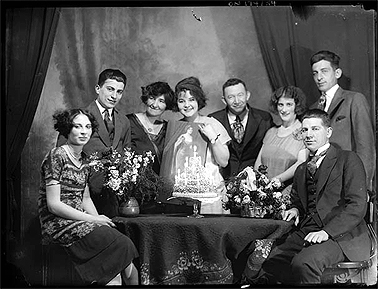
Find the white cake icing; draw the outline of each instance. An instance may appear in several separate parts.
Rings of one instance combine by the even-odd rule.
[[[219,196],[218,195],[215,190],[215,189],[211,175],[207,170],[201,163],[201,157],[194,155],[196,156],[191,157],[187,157],[184,166],[184,171],[178,170],[175,176],[175,180],[174,187],[172,195],[174,197],[188,197],[192,198],[197,199],[203,202],[210,202]]]

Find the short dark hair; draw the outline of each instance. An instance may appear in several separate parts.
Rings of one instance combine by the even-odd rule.
[[[246,91],[248,90],[246,85],[244,81],[240,79],[236,78],[232,78],[228,79],[224,84],[223,83],[222,90],[223,95],[226,87],[227,89],[227,87],[236,85],[240,83],[243,84],[244,87]]]
[[[164,96],[165,101],[167,110],[171,110],[173,106],[174,98],[174,93],[168,83],[159,81],[150,84],[145,87],[141,87],[142,93],[141,97],[142,102],[146,104],[149,97],[152,96],[156,99],[158,97],[162,95]]]
[[[311,57],[310,62],[311,66],[315,63],[320,61],[323,60],[329,61],[333,69],[335,70],[338,68],[339,68],[340,57],[335,53],[330,51],[324,50],[323,50],[316,53]]]
[[[321,119],[325,127],[331,127],[331,122],[328,113],[323,110],[319,109],[310,109],[312,110],[308,110],[303,114],[302,119],[302,121],[307,118],[317,118]]]
[[[206,106],[206,103],[207,99],[200,82],[198,78],[192,76],[184,79],[180,81],[176,84],[175,90],[175,94],[174,105],[172,110],[177,112],[178,108],[177,103],[179,94],[184,91],[189,91],[191,95],[195,98],[198,103],[198,110],[199,110]]]
[[[67,109],[65,110],[59,110],[54,113],[53,116],[54,122],[55,120],[54,129],[56,130],[62,135],[66,138],[67,138],[73,127],[73,122],[74,118],[80,114],[82,114],[86,115],[91,123],[92,129],[92,136],[94,132],[98,130],[98,123],[96,119],[93,115],[93,114],[86,110],[82,109]]]
[[[123,82],[126,87],[127,82],[127,78],[125,74],[118,69],[104,69],[99,75],[98,79],[98,83],[97,83],[100,87],[104,84],[107,79],[113,79],[119,82]]]
[[[298,87],[293,86],[289,85],[290,86],[284,86],[279,88],[273,92],[270,102],[270,109],[272,113],[278,114],[278,110],[277,108],[278,102],[281,97],[289,98],[293,98],[295,103],[295,112],[297,116],[298,120],[300,117],[306,110],[307,109],[306,104],[306,97],[304,92]]]

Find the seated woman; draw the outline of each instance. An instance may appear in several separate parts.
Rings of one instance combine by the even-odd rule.
[[[63,247],[70,257],[77,271],[85,284],[105,285],[120,273],[125,283],[134,285],[138,284],[138,272],[132,261],[138,257],[138,253],[132,241],[113,227],[116,225],[106,215],[99,215],[91,199],[88,187],[88,179],[90,171],[89,161],[87,157],[82,151],[83,147],[89,140],[93,132],[97,130],[98,124],[91,113],[81,109],[71,109],[55,113],[53,117],[55,121],[54,129],[67,138],[67,143],[49,151],[42,162],[38,204],[43,244],[57,243]]]
[[[173,110],[180,112],[183,117],[180,121],[198,123],[200,133],[204,135],[207,143],[205,165],[204,165],[209,173],[210,172],[212,180],[215,185],[218,196],[217,200],[212,203],[201,202],[201,213],[216,213],[214,214],[228,213],[222,207],[222,201],[225,197],[225,188],[223,179],[220,173],[219,166],[223,167],[227,166],[229,157],[228,143],[231,139],[226,130],[220,122],[214,118],[205,116],[199,114],[199,110],[206,106],[206,97],[199,80],[194,77],[189,77],[178,82],[175,88],[175,98]],[[196,154],[197,148],[193,145],[192,148]]]
[[[255,163],[255,169],[258,169],[260,165],[266,165],[269,179],[278,179],[288,187],[285,191],[289,191],[294,173],[299,164],[305,161],[308,155],[308,152],[304,145],[300,131],[301,126],[300,117],[306,109],[305,100],[305,96],[303,92],[300,88],[292,86],[287,86],[277,89],[273,94],[270,101],[270,107],[272,112],[279,115],[282,123],[277,127],[273,127],[267,131],[263,140],[263,144]]]
[[[136,153],[140,154],[146,151],[151,151],[155,156],[153,165],[153,169],[158,175],[160,171],[161,160],[164,147],[165,136],[167,125],[167,121],[161,119],[162,114],[167,110],[171,110],[173,105],[173,100],[174,94],[170,86],[165,82],[154,82],[142,88],[142,94],[141,99],[145,106],[145,112],[128,114],[127,116],[130,121],[131,129],[131,147]]]

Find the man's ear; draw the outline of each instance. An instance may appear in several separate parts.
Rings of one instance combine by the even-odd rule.
[[[95,86],[95,90],[96,94],[99,94],[100,86],[98,84]]]
[[[225,101],[225,97],[226,96],[222,95],[222,100],[225,105],[227,105],[227,102]]]
[[[327,137],[329,140],[331,136],[333,131],[332,127],[328,127],[327,130]]]
[[[335,71],[335,76],[338,80],[342,75],[342,71],[341,68],[337,68]]]
[[[248,101],[251,95],[249,91],[246,91],[246,100]]]

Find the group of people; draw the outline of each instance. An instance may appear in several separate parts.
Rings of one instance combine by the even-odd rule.
[[[199,132],[207,142],[206,165],[212,169],[214,179],[222,187],[223,181],[237,174],[249,165],[257,169],[261,165],[267,166],[268,176],[271,180],[277,179],[287,187],[286,192],[292,197],[292,207],[283,213],[283,219],[288,221],[295,220],[295,228],[286,240],[274,248],[263,266],[258,278],[272,284],[276,282],[289,283],[319,283],[321,274],[325,267],[342,260],[363,260],[368,254],[368,238],[364,215],[366,211],[367,190],[371,189],[375,166],[374,134],[368,104],[364,95],[342,89],[337,83],[342,74],[337,54],[329,51],[320,51],[312,56],[311,64],[314,81],[322,94],[317,102],[307,110],[306,97],[300,88],[290,85],[276,89],[270,100],[271,111],[280,117],[281,123],[276,126],[270,113],[253,107],[248,104],[251,94],[244,81],[234,78],[227,80],[222,87],[222,99],[227,107],[208,116],[202,115],[199,111],[206,106],[207,99],[199,79],[192,76],[179,81],[174,90],[165,82],[155,82],[143,87],[141,99],[145,106],[145,111],[124,115],[115,107],[122,97],[127,81],[126,76],[119,70],[107,69],[100,73],[95,90],[97,98],[84,109],[70,109],[54,113],[55,128],[59,133],[57,144],[46,156],[42,162],[39,204],[39,211],[44,243],[58,243],[65,248],[85,283],[106,284],[120,273],[125,284],[138,284],[138,272],[132,261],[139,255],[131,240],[117,231],[111,218],[118,214],[118,198],[103,188],[104,173],[90,171],[88,163],[88,155],[112,147],[120,151],[127,146],[137,152],[152,151],[155,156],[153,171],[160,173],[168,123],[162,116],[167,109],[182,114],[180,121],[198,124]],[[316,173],[310,174],[307,166],[314,154],[320,156],[315,165]],[[225,193],[225,188],[221,188],[219,194]]]

